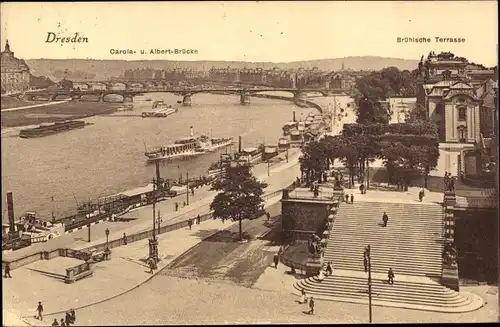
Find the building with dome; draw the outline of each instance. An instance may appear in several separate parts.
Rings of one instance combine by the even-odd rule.
[[[5,50],[1,52],[0,64],[1,68],[1,93],[15,93],[22,92],[29,89],[30,85],[30,69],[24,60],[16,58],[13,51],[11,51],[10,46],[8,41],[6,41]]]

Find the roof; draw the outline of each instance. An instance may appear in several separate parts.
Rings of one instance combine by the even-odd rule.
[[[242,149],[242,152],[246,152],[248,153],[253,152],[259,149],[254,147],[248,147],[250,148],[246,148]]]
[[[465,83],[461,82],[458,82],[454,84],[451,87],[451,89],[472,89],[472,86],[469,85]]]
[[[139,187],[126,191],[122,192],[119,194],[117,195],[123,195],[128,197],[132,197],[138,195],[150,192],[154,191],[153,190],[153,184],[148,184],[145,186]]]

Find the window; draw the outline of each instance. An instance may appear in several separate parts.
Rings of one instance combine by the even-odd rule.
[[[463,106],[459,106],[461,107],[458,107],[458,120],[461,121],[466,121],[467,115],[467,107]]]

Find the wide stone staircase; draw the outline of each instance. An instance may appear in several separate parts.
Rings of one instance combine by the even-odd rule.
[[[359,303],[368,303],[367,273],[364,272],[363,255],[365,246],[370,245],[371,251],[372,285],[373,304],[387,306],[445,312],[462,312],[475,310],[483,304],[482,299],[471,294],[459,293],[438,284],[441,275],[443,240],[443,210],[441,204],[412,202],[404,203],[368,202],[342,203],[336,216],[324,256],[324,262],[331,262],[335,273],[321,281],[314,277],[303,279],[294,284],[296,292],[304,289],[307,295],[320,299]],[[387,284],[387,272],[391,267],[395,274],[394,285]],[[382,227],[382,216],[385,211],[389,218],[387,227]]]

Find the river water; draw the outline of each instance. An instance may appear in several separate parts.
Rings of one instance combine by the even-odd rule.
[[[144,156],[145,144],[149,148],[170,143],[181,137],[188,136],[190,126],[194,127],[195,132],[215,137],[233,137],[237,143],[238,136],[242,135],[243,147],[257,146],[261,143],[276,145],[284,123],[292,119],[292,111],[296,112],[297,119],[316,109],[300,108],[287,101],[252,97],[250,106],[240,106],[238,96],[227,95],[195,94],[192,107],[180,107],[179,112],[166,118],[153,118],[98,116],[84,119],[93,124],[81,129],[35,139],[22,139],[17,136],[18,129],[2,130],[2,219],[6,222],[6,192],[13,191],[15,214],[16,218],[26,211],[34,210],[47,220],[53,211],[59,217],[74,213],[78,202],[119,193],[151,182],[155,174],[154,164],[147,164]],[[161,177],[177,179],[180,174],[196,177],[206,174],[208,166],[217,160],[226,148],[213,153],[161,163]],[[176,104],[180,97],[172,94],[154,93],[146,95],[155,100],[163,100],[169,104]],[[137,114],[151,107],[152,102],[136,101],[134,105]],[[234,152],[237,148],[236,142],[232,148]]]

